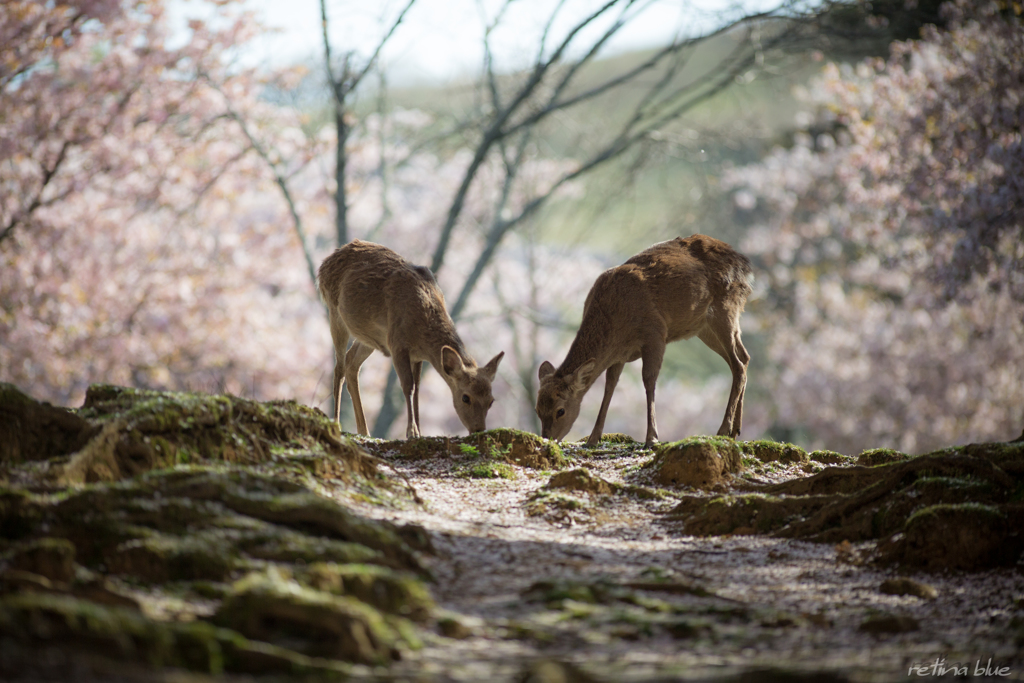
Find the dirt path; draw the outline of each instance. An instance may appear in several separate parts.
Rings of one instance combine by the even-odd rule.
[[[438,554],[431,568],[437,580],[432,589],[440,607],[452,613],[451,638],[435,638],[392,670],[396,675],[425,676],[438,680],[764,680],[768,669],[784,677],[771,680],[812,680],[901,680],[911,674],[983,679],[986,668],[992,680],[1024,680],[1023,577],[1011,569],[969,574],[903,574],[861,562],[868,544],[838,546],[756,536],[692,537],[659,517],[677,501],[626,494],[591,494],[574,491],[544,492],[552,473],[513,466],[511,479],[466,477],[471,458],[460,457],[413,460],[384,450],[383,458],[410,481],[424,503],[395,510],[365,503],[356,505],[368,516],[421,525],[430,531]],[[650,459],[651,451],[607,449],[595,452],[569,446],[572,464],[615,484],[635,483],[638,466]],[[881,584],[901,574],[937,590],[935,599],[882,593]],[[775,479],[806,475],[798,469],[774,469]]]

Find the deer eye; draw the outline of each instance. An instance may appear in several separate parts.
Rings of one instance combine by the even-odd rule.
[[[493,407],[494,399],[490,399],[492,400],[488,403],[488,407],[489,409],[492,405]]]
[[[565,412],[565,408],[560,408],[556,413],[556,418],[560,418],[564,416]]]
[[[463,403],[468,404],[471,402],[469,397],[468,394],[464,394],[462,398]]]

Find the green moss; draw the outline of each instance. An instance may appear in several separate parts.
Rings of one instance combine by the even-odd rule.
[[[682,448],[695,445],[709,444],[717,450],[731,450],[737,448],[741,442],[736,442],[733,438],[722,436],[699,435],[673,442],[664,443],[657,446],[658,451],[665,450]]]
[[[622,433],[610,433],[606,434],[603,434],[600,441],[604,443],[627,444],[634,444],[639,443],[629,435]]]
[[[530,496],[526,505],[526,513],[531,516],[540,516],[552,511],[565,511],[580,510],[586,508],[586,503],[578,498],[559,492],[541,489]]]
[[[333,594],[353,597],[387,613],[411,619],[418,622],[425,622],[430,616],[434,608],[434,602],[423,582],[417,576],[404,572],[398,572],[384,567],[364,564],[341,564],[329,562],[317,562],[297,573],[298,580],[316,589]]]
[[[900,462],[909,459],[908,455],[890,448],[877,448],[863,451],[858,457],[856,462],[858,465],[871,467]]]
[[[767,439],[736,442],[741,452],[762,462],[802,463],[809,460],[807,453],[802,449],[794,444],[778,442]]]
[[[291,401],[258,402],[231,396],[129,389],[107,385],[92,385],[79,415],[101,430],[67,467],[66,475],[69,482],[121,479],[149,470],[205,461],[219,461],[253,464],[266,462],[283,449],[300,449],[331,454],[332,460],[325,472],[322,464],[311,460],[314,474],[342,478],[352,475],[371,477],[377,474],[376,467],[356,445],[341,436],[337,426],[319,411]]]
[[[856,458],[852,456],[847,456],[837,452],[829,450],[817,450],[812,452],[808,456],[809,460],[828,465],[850,465],[855,464]]]
[[[113,573],[134,576],[150,582],[162,582],[180,580],[224,580],[235,567],[234,544],[227,539],[219,538],[216,532],[203,532],[183,538],[160,534],[128,541],[118,545],[105,557],[107,569]]]
[[[939,504],[926,507],[914,512],[907,520],[904,527],[908,530],[916,526],[928,524],[931,520],[941,517],[957,516],[968,517],[978,521],[983,529],[986,522],[992,523],[1005,521],[1007,515],[996,506],[972,502],[955,504]]]
[[[75,545],[65,538],[42,537],[24,541],[16,544],[6,555],[5,559],[11,568],[18,569],[44,576],[52,580],[66,582],[74,578]]]
[[[340,662],[315,660],[286,648],[248,640],[238,633],[203,621],[181,622],[154,621],[131,609],[104,606],[66,595],[26,593],[0,599],[0,634],[15,638],[31,638],[38,642],[50,642],[63,648],[79,648],[99,653],[105,657],[134,662],[156,669],[174,667],[216,675],[228,672],[246,672],[304,674],[346,678],[352,667]]]
[[[508,428],[498,428],[465,437],[464,442],[476,446],[482,455],[503,460],[510,463],[533,469],[559,469],[567,463],[561,447],[556,442],[545,439],[529,432]]]
[[[214,616],[215,623],[229,627],[249,637],[268,641],[281,640],[291,643],[300,643],[304,654],[366,664],[384,664],[398,657],[401,635],[379,611],[356,599],[315,590],[300,584],[287,575],[272,571],[268,573],[253,573],[237,582]]]
[[[515,472],[511,465],[501,462],[488,461],[474,465],[466,471],[466,476],[473,478],[492,478],[515,479]]]

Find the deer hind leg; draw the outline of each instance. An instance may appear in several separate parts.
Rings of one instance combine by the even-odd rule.
[[[412,364],[413,380],[413,415],[415,423],[418,426],[420,422],[419,403],[420,393],[420,383],[422,371],[422,361],[420,361]]]
[[[407,411],[407,426],[406,439],[420,437],[419,425],[414,413],[414,392],[415,384],[414,373],[409,351],[405,349],[396,350],[392,349],[392,355],[393,363],[404,394]]]
[[[353,409],[357,426],[357,433],[365,436],[369,435],[361,401],[358,377],[359,370],[364,361],[372,354],[373,348],[363,344],[357,340],[348,351],[345,357],[345,376],[349,386],[349,391],[353,404]]]
[[[345,378],[346,350],[351,337],[347,329],[339,320],[330,319],[330,329],[335,351],[335,365],[332,383],[333,409],[333,419],[340,424],[340,403],[341,391]]]
[[[603,433],[604,426],[607,413],[614,390],[624,367],[624,363],[619,363],[609,367],[606,373],[606,380],[602,402],[594,428],[587,442],[587,447],[595,447],[599,442]]]
[[[718,434],[735,438],[740,434],[742,423],[742,412],[746,381],[746,369],[749,362],[749,355],[742,343],[738,321],[738,315],[734,317],[722,317],[707,321],[708,325],[698,334],[699,338],[710,348],[720,355],[728,364],[732,374],[732,385],[725,415]]]
[[[642,378],[646,393],[647,411],[647,433],[645,441],[645,446],[650,449],[658,440],[658,434],[655,411],[655,388],[663,360],[666,344],[664,337],[659,337],[648,342],[641,350],[642,372]]]

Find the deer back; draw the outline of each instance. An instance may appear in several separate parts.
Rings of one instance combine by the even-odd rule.
[[[748,280],[752,271],[749,260],[722,241],[703,235],[693,235],[656,244],[631,258],[618,268],[631,270],[631,275],[642,285],[644,306],[638,307],[632,323],[650,325],[653,316],[665,324],[667,342],[690,338],[700,332],[710,316],[723,315],[734,319],[742,311],[751,290]],[[616,297],[616,293],[609,291],[605,296]]]
[[[695,336],[704,329],[710,316],[723,315],[737,319],[751,290],[748,280],[751,269],[749,260],[721,241],[702,234],[655,244],[599,276],[588,294],[580,327],[564,361],[557,369],[546,361],[540,366],[537,410],[543,429],[557,435],[567,433],[579,412],[583,396],[602,373],[613,365],[639,360],[642,347],[657,335],[663,344]],[[552,432],[555,419],[562,425]]]
[[[397,348],[408,352],[410,363],[427,361],[437,370],[451,390],[454,408],[463,424],[472,432],[484,430],[486,413],[493,402],[492,386],[503,351],[481,368],[468,354],[446,309],[444,297],[430,268],[409,263],[387,247],[356,240],[338,249],[323,262],[319,271],[318,288],[327,306],[332,327],[343,328],[345,333],[335,338],[352,337],[390,357]],[[336,355],[344,355],[345,349],[336,349]]]
[[[441,347],[448,345],[464,356],[464,349],[446,309],[443,294],[429,268],[411,264],[392,250],[377,244],[356,240],[337,250],[322,263],[319,273],[319,288],[332,320],[336,318],[343,324],[351,336],[389,356],[393,346],[400,345],[408,349],[417,360],[430,360],[439,356]]]

